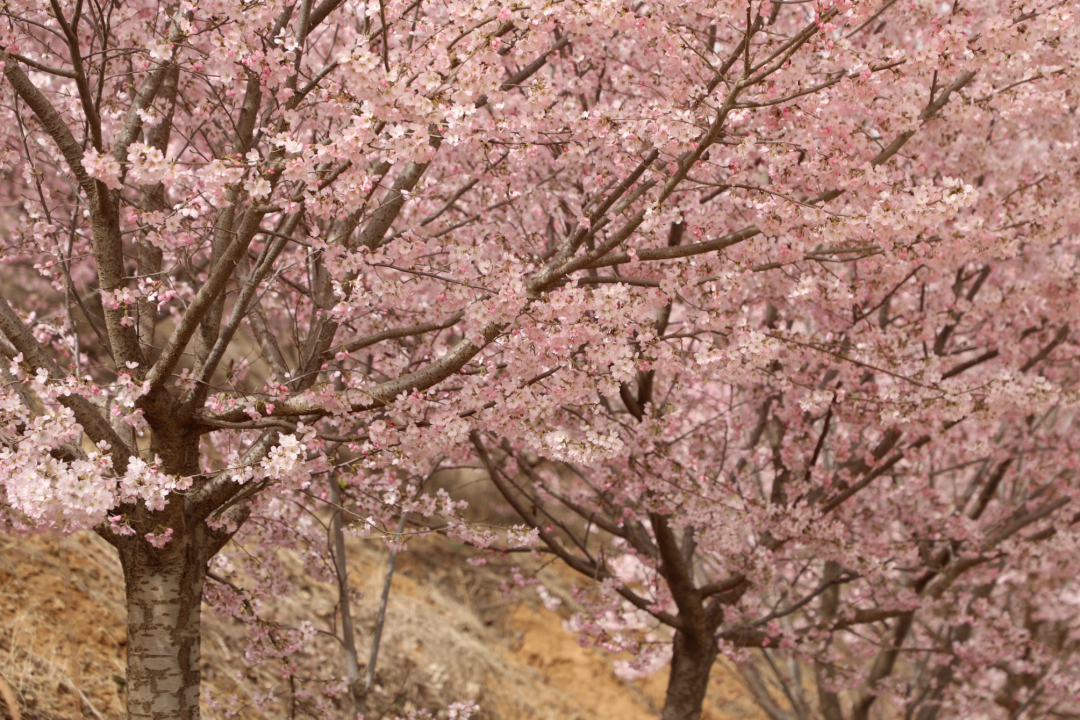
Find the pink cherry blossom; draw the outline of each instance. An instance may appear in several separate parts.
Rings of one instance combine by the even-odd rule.
[[[549,551],[583,575],[576,632],[625,656],[622,673],[670,672],[663,718],[696,718],[718,653],[737,661],[752,690],[786,682],[794,701],[758,692],[763,710],[849,720],[1077,714],[1077,345],[1080,140],[1075,120],[1080,39],[1070,4],[675,1],[490,4],[472,0],[356,2],[50,3],[7,3],[0,157],[4,188],[0,307],[0,531],[17,534],[95,529],[115,545],[129,585],[128,712],[152,718],[198,718],[199,611],[203,597],[250,628],[245,662],[275,662],[326,717],[348,698],[354,678],[304,687],[297,669],[323,627],[277,628],[259,615],[259,597],[289,592],[275,549],[301,547],[314,577],[344,576],[318,519],[335,514],[335,528],[406,549],[413,534],[435,532],[481,548]],[[432,492],[426,480],[440,467],[476,466],[520,516],[508,529],[475,522],[457,498]],[[207,708],[233,711],[241,702],[214,698]],[[153,652],[167,635],[176,657]],[[271,709],[270,687],[252,693]],[[506,587],[536,587],[510,574]]]

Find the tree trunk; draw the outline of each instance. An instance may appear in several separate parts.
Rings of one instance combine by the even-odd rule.
[[[120,555],[125,576],[128,615],[127,628],[127,720],[197,720],[199,716],[200,671],[201,603],[208,558],[193,538],[173,538],[163,549],[157,550],[137,536],[120,545]]]
[[[678,630],[675,634],[669,679],[661,720],[697,720],[701,717],[703,703],[707,690],[711,669],[719,652],[715,639],[710,636],[703,638],[697,638]]]

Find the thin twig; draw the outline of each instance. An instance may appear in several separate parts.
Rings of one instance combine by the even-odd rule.
[[[338,583],[339,603],[342,626],[342,636],[345,653],[346,672],[349,680],[350,696],[355,704],[357,686],[360,679],[348,581],[346,552],[343,532],[341,487],[336,477],[331,477],[329,481],[330,497],[334,507],[331,523],[331,531],[333,536],[335,569]]]
[[[386,612],[398,550],[391,548],[381,596],[378,614],[372,638],[372,646],[370,658],[365,672],[365,690],[369,692],[372,688],[380,643],[385,621]],[[397,526],[396,535],[398,538],[403,534],[406,522],[406,513],[402,512]]]

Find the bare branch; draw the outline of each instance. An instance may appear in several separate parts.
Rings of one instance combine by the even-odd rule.
[[[530,523],[537,531],[546,545],[571,568],[588,577],[595,579],[607,579],[611,575],[603,569],[568,552],[558,540],[546,530],[543,526],[510,490],[500,478],[485,448],[478,432],[474,430],[470,432],[470,439],[490,478],[502,495],[523,520]],[[619,584],[616,591],[633,604],[674,629],[686,630],[685,625],[681,618],[657,609],[651,603]]]
[[[386,340],[415,336],[449,328],[458,323],[464,315],[464,311],[459,311],[446,320],[440,323],[430,323],[420,324],[408,327],[382,331],[353,341],[343,346],[341,350],[347,353],[351,353]]]

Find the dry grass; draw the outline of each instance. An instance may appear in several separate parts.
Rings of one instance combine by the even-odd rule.
[[[16,699],[14,691],[1,674],[0,677],[0,701],[11,720],[21,720],[21,715],[20,706]]]
[[[117,690],[124,674],[123,653],[118,640],[124,636],[123,623],[122,586],[117,583],[119,567],[106,543],[88,534],[77,538],[17,540],[0,537],[0,619],[0,673],[8,680],[20,702],[25,720],[66,717],[116,717],[123,711]],[[116,591],[107,592],[110,583]]]

